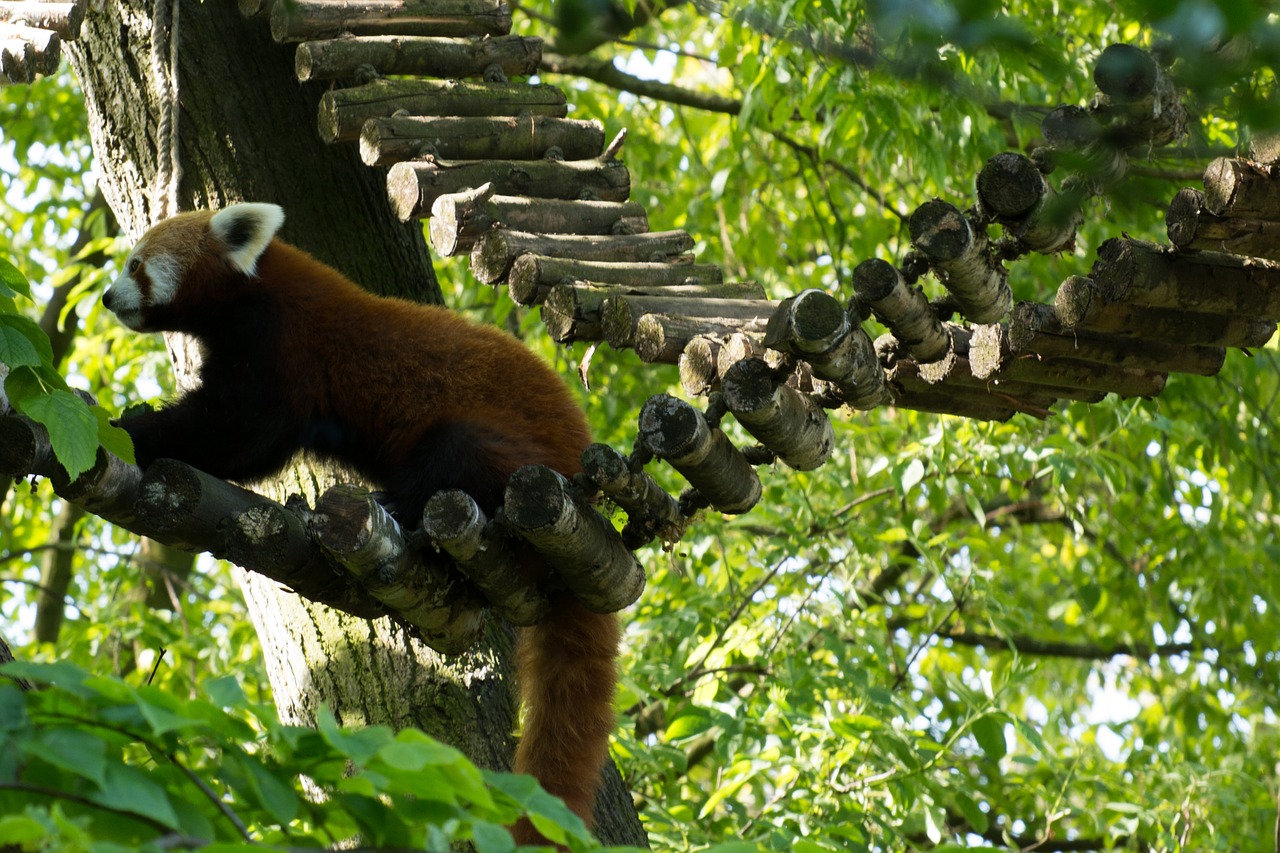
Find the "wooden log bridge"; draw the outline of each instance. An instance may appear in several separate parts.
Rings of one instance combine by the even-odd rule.
[[[1094,68],[1098,93],[1087,106],[1065,105],[1050,111],[1041,126],[1045,144],[1029,153],[998,152],[983,166],[971,201],[931,199],[909,216],[912,250],[898,260],[868,258],[854,272],[852,293],[767,294],[756,282],[736,282],[696,257],[697,240],[683,231],[652,230],[645,208],[630,200],[633,177],[621,160],[625,131],[606,144],[600,123],[571,118],[564,90],[526,79],[540,68],[542,41],[510,36],[510,11],[501,0],[382,0],[337,4],[311,0],[239,0],[245,14],[260,14],[278,40],[297,44],[297,77],[335,81],[322,100],[317,122],[325,140],[358,146],[364,163],[387,170],[387,197],[401,220],[427,219],[432,247],[443,256],[466,254],[479,281],[506,286],[515,303],[537,307],[552,338],[632,347],[645,361],[678,364],[685,390],[708,399],[706,412],[662,394],[640,410],[636,450],[629,458],[597,445],[583,459],[582,495],[596,489],[627,512],[624,547],[678,537],[698,507],[744,513],[759,499],[761,486],[752,466],[777,459],[802,471],[821,465],[833,448],[829,409],[893,406],[987,420],[1050,416],[1062,400],[1093,403],[1110,394],[1148,398],[1160,394],[1171,373],[1211,376],[1221,368],[1227,349],[1263,346],[1280,320],[1280,174],[1274,165],[1224,158],[1209,164],[1203,188],[1178,192],[1167,214],[1170,247],[1117,238],[1101,246],[1094,266],[1028,301],[1015,301],[1005,266],[1028,252],[1060,253],[1072,250],[1085,199],[1104,193],[1127,173],[1129,155],[1179,138],[1187,119],[1172,79],[1147,53],[1125,44],[1108,47]],[[604,600],[595,582],[583,580],[578,593],[601,607],[620,607],[643,583],[570,486],[542,473],[525,478],[545,491],[530,505],[519,487],[512,507],[547,513],[512,527],[544,548],[560,548],[567,530],[586,530],[587,551],[557,558],[628,593]],[[433,534],[495,609],[519,625],[537,620],[544,605],[536,590],[504,587],[495,520],[482,518],[455,495],[440,498]],[[642,469],[653,458],[664,459],[692,485],[679,499],[664,493]],[[718,426],[732,414],[761,445],[739,450]],[[873,342],[870,319],[889,330]]]
[[[43,0],[0,0],[0,86],[32,82],[39,77],[56,72],[60,61],[62,42],[77,39],[84,16],[84,2],[47,2]]]

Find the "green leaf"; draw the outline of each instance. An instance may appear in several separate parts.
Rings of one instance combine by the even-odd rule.
[[[248,700],[238,680],[232,676],[226,676],[210,680],[203,685],[204,692],[216,706],[237,708],[244,707],[248,704]]]
[[[503,827],[484,821],[477,821],[472,824],[472,835],[477,853],[509,853],[515,849],[516,845],[510,833]]]
[[[144,816],[175,830],[180,829],[180,822],[164,788],[152,781],[148,774],[136,768],[117,764],[107,764],[104,788],[90,797],[94,802],[117,811]]]
[[[1007,752],[1007,747],[1003,723],[993,715],[984,715],[974,720],[971,729],[980,746],[987,758],[993,761],[998,761],[1004,758]]]
[[[0,681],[0,731],[17,731],[26,727],[29,722],[27,714],[24,692],[6,679]],[[8,664],[0,671],[8,671]]]
[[[48,365],[52,360],[52,349],[48,338],[35,322],[24,316],[13,314],[0,314],[0,362],[10,367]]]
[[[37,850],[46,849],[43,843],[47,838],[48,830],[42,823],[30,817],[17,815],[7,815],[0,818],[0,850],[10,845],[14,846],[22,850]]]
[[[8,297],[23,296],[30,300],[31,296],[30,286],[24,275],[5,256],[0,256],[0,294]]]
[[[98,420],[83,399],[68,391],[54,390],[46,394],[12,401],[19,411],[46,427],[56,457],[73,480],[94,465],[98,449]]]
[[[106,785],[107,752],[105,742],[88,731],[66,728],[55,728],[38,732],[35,738],[24,743],[24,749],[28,754],[89,780],[100,789]]]
[[[416,730],[406,729],[398,734],[393,742],[384,745],[377,751],[377,757],[393,768],[410,772],[419,772],[430,765],[444,765],[457,763],[463,757],[458,751],[435,740]]]
[[[97,420],[98,434],[98,441],[104,449],[126,462],[132,463],[136,461],[132,439],[127,431],[111,423],[111,415],[100,406],[92,406],[91,410]]]
[[[989,819],[987,814],[974,799],[962,791],[956,791],[954,795],[954,801],[957,808],[974,831],[979,834],[985,833],[989,825]]]

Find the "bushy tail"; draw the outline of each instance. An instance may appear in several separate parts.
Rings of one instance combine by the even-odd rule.
[[[601,773],[608,754],[608,739],[616,724],[613,703],[617,678],[616,661],[620,632],[617,616],[592,613],[569,594],[552,603],[551,615],[540,624],[520,631],[517,650],[517,673],[524,712],[524,725],[515,759],[515,771],[533,775],[546,790],[558,796],[590,826]],[[545,842],[526,820],[515,827],[516,842],[525,844]]]

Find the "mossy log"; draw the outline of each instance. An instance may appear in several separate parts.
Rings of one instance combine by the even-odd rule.
[[[451,256],[470,249],[482,235],[499,226],[518,232],[556,234],[601,235],[645,233],[649,231],[647,215],[642,205],[634,202],[613,202],[563,199],[542,199],[519,196],[496,195],[494,185],[487,183],[479,187],[441,196],[432,203],[429,233],[433,248],[443,256]]]
[[[72,41],[78,38],[88,2],[50,2],[46,0],[3,0],[0,4],[0,23],[19,25],[36,30],[53,31],[60,39]]]
[[[1226,349],[1218,346],[1194,346],[1158,340],[1149,340],[1073,329],[1063,324],[1053,306],[1030,302],[1019,302],[1012,313],[1006,333],[1000,334],[991,327],[977,327],[970,343],[972,358],[993,365],[989,372],[998,370],[1001,347],[1005,348],[1007,357],[1031,355],[1052,359],[1063,358],[1141,370],[1185,373],[1206,376],[1217,374],[1224,362]]]
[[[573,310],[567,313],[598,312],[600,302],[612,291],[639,295],[722,298],[765,298],[763,288],[757,283],[722,283],[722,269],[717,265],[634,262],[590,261],[525,254],[516,259],[508,276],[508,284],[513,300],[520,304],[541,304],[556,287],[573,286]],[[567,306],[562,300],[556,310],[565,311]],[[560,299],[564,300],[568,294],[561,293]]]
[[[1188,115],[1180,99],[1176,84],[1148,52],[1129,44],[1110,44],[1100,55],[1094,69],[1094,80],[1101,93],[1091,105],[1093,112],[1109,124],[1108,137],[1117,145],[1130,148],[1140,147],[1146,149],[1170,144],[1185,135]]]
[[[853,277],[854,287],[860,301],[871,309],[878,320],[893,332],[896,338],[905,346],[911,357],[920,362],[927,362],[940,357],[946,353],[949,341],[941,322],[921,290],[906,283],[896,267],[881,259],[868,259],[855,266]]]
[[[688,520],[681,512],[678,503],[645,472],[633,465],[610,446],[596,443],[589,446],[582,454],[583,474],[599,488],[605,497],[627,512],[628,520],[622,532],[623,539],[629,547],[636,548],[656,538],[666,542],[676,542],[681,538]]]
[[[1251,318],[1280,319],[1280,263],[1211,252],[1175,253],[1154,244],[1130,239],[1114,238],[1104,242],[1098,249],[1098,257],[1090,276],[1096,288],[1107,301],[1209,314],[1234,315]]]
[[[550,610],[550,602],[534,582],[520,571],[517,564],[510,531],[489,520],[472,497],[461,490],[449,489],[437,493],[426,503],[421,530],[453,559],[459,571],[471,580],[493,610],[513,625],[529,626],[539,623]]]
[[[760,500],[762,489],[758,476],[748,460],[729,440],[721,430],[708,425],[702,413],[683,401],[667,395],[656,395],[645,402],[640,415],[638,440],[647,451],[671,465],[718,511],[728,514],[738,514],[748,511]]]
[[[693,247],[694,239],[685,231],[676,231],[613,235],[564,235],[529,233],[496,227],[482,236],[473,247],[470,258],[472,272],[480,281],[491,284],[506,281],[516,260],[523,255],[570,258],[579,260],[624,263],[659,262],[692,266],[692,255],[685,254]]]
[[[599,613],[613,613],[635,603],[645,588],[645,571],[611,524],[559,473],[540,465],[527,465],[515,471],[509,479],[504,499],[504,514],[510,527],[537,550],[553,568],[557,578],[589,610]]]
[[[577,161],[533,160],[521,161],[494,160],[461,161],[401,162],[391,167],[387,176],[387,193],[395,212],[402,221],[428,217],[437,199],[491,183],[497,195],[569,200],[587,198],[622,203],[630,196],[630,174],[620,161],[607,159]]]
[[[485,615],[483,605],[462,575],[440,558],[427,559],[425,553],[409,548],[398,525],[366,489],[348,483],[332,487],[319,497],[311,522],[318,544],[362,582],[363,587],[419,633],[421,640],[443,654],[459,654],[474,645],[484,633]]]
[[[1250,348],[1264,346],[1275,332],[1277,322],[1259,318],[1206,314],[1110,302],[1092,280],[1073,275],[1063,282],[1056,294],[1054,307],[1060,321],[1067,328],[1187,345]]]
[[[336,3],[331,0],[289,0],[275,3],[271,6],[270,23],[272,36],[277,42],[288,43],[334,38],[347,34],[359,36],[384,35],[455,37],[463,36],[506,35],[511,29],[511,11],[502,0],[352,0]]]
[[[0,85],[33,82],[36,78],[56,72],[60,59],[61,37],[54,31],[0,22]]]
[[[480,78],[496,67],[507,77],[528,76],[536,73],[541,59],[543,42],[541,38],[510,36],[467,38],[449,38],[397,35],[351,37],[308,41],[298,45],[295,55],[295,72],[299,82],[353,78],[362,66],[372,67],[379,75],[411,75],[449,79]]]
[[[369,166],[389,166],[399,162],[432,158],[447,160],[540,160],[555,150],[559,152],[556,159],[585,160],[599,157],[604,147],[603,126],[598,122],[527,113],[516,115],[454,117],[450,116],[395,116],[367,120],[360,131],[361,159]]]
[[[1217,158],[1210,163],[1204,174],[1205,208],[1216,215],[1238,218],[1280,221],[1280,169],[1240,158]]]
[[[472,117],[493,116],[543,115],[563,118],[568,114],[565,93],[556,87],[544,84],[481,82],[459,80],[379,79],[361,86],[330,90],[321,96],[318,120],[321,137],[328,143],[358,140],[366,122],[395,115]]]
[[[761,358],[746,358],[734,364],[723,378],[725,404],[746,430],[788,466],[796,470],[806,471],[818,468],[830,458],[835,442],[833,429],[825,411],[809,396],[788,387],[776,371]]]
[[[1066,250],[1073,244],[1076,230],[1084,218],[1080,209],[1072,197],[1057,195],[1030,159],[1016,152],[1007,152],[990,157],[979,173],[977,184],[979,202],[984,211],[1005,228],[1006,234],[1017,241],[1027,250],[1046,254]]]
[[[765,345],[802,359],[810,365],[814,376],[831,384],[842,400],[854,408],[869,409],[890,402],[883,371],[870,338],[833,297],[818,289],[809,289],[780,303],[769,321],[764,341]]]
[[[1167,234],[1172,244],[1180,249],[1213,251],[1280,261],[1280,222],[1262,219],[1221,216],[1208,211],[1204,194],[1193,188],[1184,188],[1176,194],[1166,213]]]
[[[961,315],[975,323],[991,323],[1003,317],[1012,307],[1012,297],[1007,280],[1007,271],[992,257],[985,231],[972,225],[965,214],[949,203],[936,199],[922,205],[913,212],[908,222],[913,246],[929,260],[931,268],[950,292]]]

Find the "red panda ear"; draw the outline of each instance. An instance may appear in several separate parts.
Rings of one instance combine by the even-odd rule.
[[[284,221],[284,212],[278,205],[262,203],[242,203],[225,208],[215,213],[210,220],[211,231],[224,245],[224,257],[234,267],[247,275],[253,275],[258,260]]]

